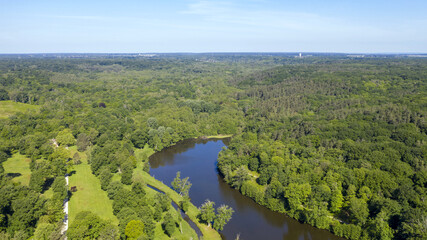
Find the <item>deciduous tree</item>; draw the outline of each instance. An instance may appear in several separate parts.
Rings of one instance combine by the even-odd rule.
[[[189,189],[190,189],[192,184],[191,183],[189,180],[189,177],[187,177],[183,179],[180,178],[180,174],[179,170],[176,174],[176,176],[172,182],[171,184],[174,190],[178,192],[181,196],[188,196],[189,194]]]
[[[215,203],[209,200],[206,200],[202,205],[200,208],[200,219],[206,223],[207,223],[209,227],[215,218],[215,212],[214,205]]]
[[[214,220],[214,222],[213,227],[218,231],[222,231],[224,226],[226,225],[231,218],[234,211],[232,208],[226,205],[221,205],[217,210],[217,214]]]
[[[127,239],[134,240],[138,239],[138,238],[144,234],[144,225],[142,221],[138,220],[131,220],[126,226],[125,230],[125,234],[127,237]]]

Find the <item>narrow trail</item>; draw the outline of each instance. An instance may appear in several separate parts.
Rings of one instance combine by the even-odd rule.
[[[63,207],[65,215],[63,222],[64,224],[61,230],[61,234],[65,235],[67,230],[68,230],[68,218],[69,214],[68,209],[68,201],[69,201],[68,197],[65,199],[64,200]],[[67,174],[65,177],[67,189],[68,189],[69,182],[69,178]],[[65,238],[66,239],[67,239],[66,235]]]
[[[69,201],[68,197],[64,199],[63,203],[63,207],[65,215],[63,222],[64,224],[61,230],[61,234],[66,236],[64,237],[65,240],[67,239],[66,235],[65,235],[67,230],[68,230],[68,218],[69,214],[68,207],[68,201]],[[67,173],[65,176],[67,191],[69,188],[69,177]],[[51,141],[55,148],[58,148],[59,146],[56,140],[56,139],[52,138]],[[67,148],[68,150],[68,147]]]

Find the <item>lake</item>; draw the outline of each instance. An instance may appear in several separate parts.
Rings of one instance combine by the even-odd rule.
[[[163,182],[169,186],[175,177],[177,171],[181,171],[181,178],[189,177],[189,179],[192,184],[190,191],[191,202],[198,207],[208,199],[216,203],[216,207],[225,204],[233,208],[235,211],[230,222],[226,225],[221,233],[223,239],[232,240],[240,233],[240,240],[271,239],[301,240],[305,239],[322,240],[342,240],[342,238],[336,236],[327,231],[318,229],[306,224],[302,224],[295,220],[283,214],[277,213],[257,204],[251,199],[241,194],[223,181],[216,168],[217,157],[222,148],[228,143],[229,139],[212,139],[208,140],[194,139],[189,139],[180,142],[173,146],[155,154],[150,157],[151,173],[155,178]]]

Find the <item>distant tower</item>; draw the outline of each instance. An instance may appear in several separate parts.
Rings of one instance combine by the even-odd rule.
[[[302,53],[299,53],[299,58],[302,58]]]

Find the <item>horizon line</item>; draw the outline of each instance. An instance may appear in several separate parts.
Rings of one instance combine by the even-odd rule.
[[[251,51],[209,51],[203,52],[179,51],[173,52],[174,51],[170,52],[40,52],[10,53],[0,53],[0,55],[30,55],[35,54],[33,55],[49,54],[47,55],[56,54],[225,54],[223,53],[230,54],[242,53],[245,54],[267,54],[271,53],[278,54],[300,54],[298,53],[305,54],[372,54],[387,55],[391,54],[398,55],[409,55],[407,54],[426,55],[427,52],[332,52],[310,51]]]

